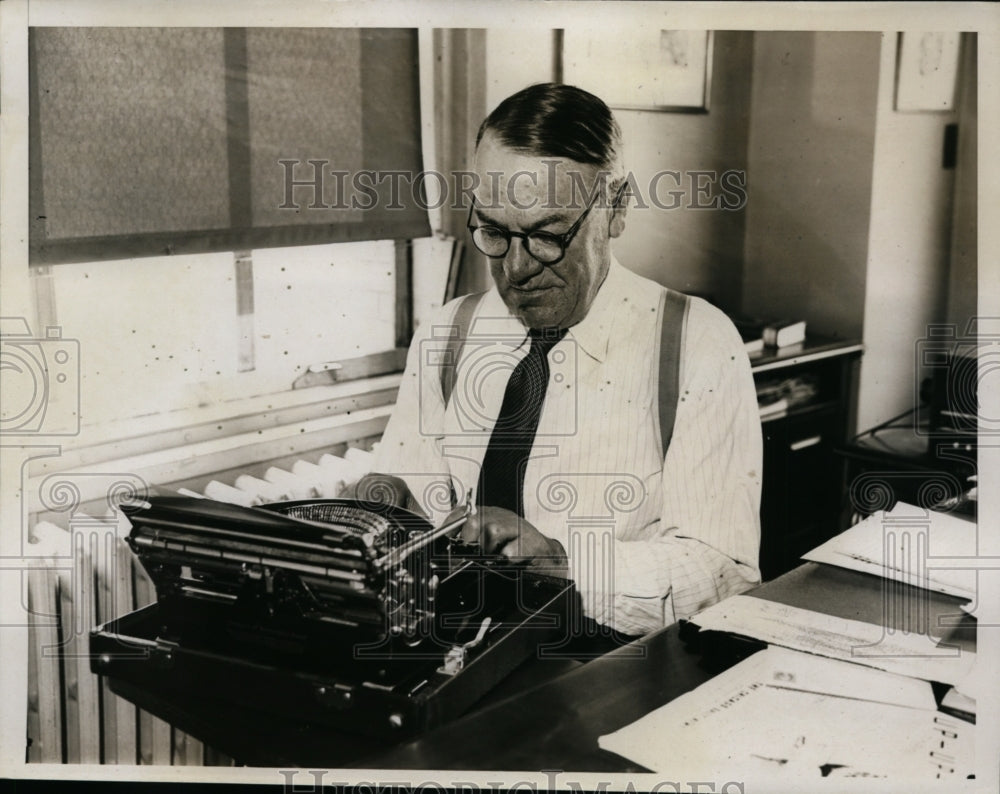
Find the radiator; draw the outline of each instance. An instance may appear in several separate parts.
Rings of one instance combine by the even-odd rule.
[[[329,419],[310,441],[294,422],[285,428],[289,441],[279,441],[265,460],[258,458],[259,447],[231,439],[203,442],[231,449],[214,467],[222,470],[216,477],[208,470],[203,448],[192,458],[182,447],[165,456],[159,451],[79,466],[74,473],[40,473],[28,481],[30,505],[28,538],[31,548],[26,593],[29,621],[28,699],[26,757],[29,762],[55,763],[172,765],[231,765],[233,760],[112,693],[107,682],[90,671],[87,634],[96,626],[155,601],[155,587],[125,542],[129,525],[108,500],[93,498],[100,489],[126,491],[144,483],[163,483],[187,494],[252,506],[266,502],[309,497],[336,497],[344,486],[369,471],[374,456],[368,449],[378,440],[392,406],[390,401],[381,405],[356,411],[351,422],[342,416]],[[169,470],[193,469],[191,477],[156,481],[147,478]],[[135,472],[134,482],[120,475],[97,476],[102,471]],[[71,496],[58,492],[62,476],[70,484]],[[256,443],[261,434],[250,427],[246,434]],[[184,464],[164,469],[170,456]],[[65,512],[58,509],[72,502]]]

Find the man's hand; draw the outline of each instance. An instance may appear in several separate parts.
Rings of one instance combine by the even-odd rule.
[[[551,575],[568,577],[568,559],[564,548],[559,542],[545,536],[527,520],[503,508],[486,506],[470,517],[463,526],[460,537],[464,543],[478,543],[483,553],[487,555],[498,554],[506,557],[515,563],[524,562]]]
[[[391,475],[376,473],[369,473],[353,484],[346,487],[341,494],[341,498],[354,499],[371,504],[379,504],[392,505],[404,508],[421,515],[425,515],[423,510],[410,491],[405,481],[398,477]]]

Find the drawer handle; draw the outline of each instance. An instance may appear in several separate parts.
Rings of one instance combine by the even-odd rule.
[[[790,451],[798,451],[819,444],[822,440],[822,435],[816,435],[814,436],[808,437],[794,442],[789,445]]]

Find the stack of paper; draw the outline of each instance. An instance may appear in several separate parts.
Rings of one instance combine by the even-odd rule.
[[[976,593],[977,524],[973,521],[900,502],[891,511],[879,511],[805,555],[804,559],[873,574],[889,579],[972,600]]]
[[[452,295],[454,286],[451,282],[456,274],[455,256],[461,254],[460,246],[452,238],[440,237],[414,239],[412,243],[413,266],[411,270],[413,323],[415,329],[428,320]]]
[[[823,778],[884,779],[901,782],[931,781],[968,774],[971,755],[943,765],[931,755],[942,731],[929,683],[843,662],[777,648],[768,648],[630,725],[599,740],[599,745],[657,772],[670,772],[678,780],[719,780],[766,781],[770,784],[811,782]],[[970,747],[973,725],[948,723],[950,758],[955,759],[957,743]]]
[[[977,713],[976,701],[981,700],[991,679],[988,681],[985,664],[979,663],[977,658],[967,675],[955,683],[951,689],[945,693],[941,703],[942,708],[961,715],[966,718],[974,721]]]
[[[897,674],[955,685],[966,680],[975,663],[976,653],[954,647],[938,645],[930,635],[913,632],[890,632],[880,625],[837,617],[747,595],[737,595],[711,606],[694,617],[693,621],[703,630],[713,630],[750,637],[771,644],[880,669]]]

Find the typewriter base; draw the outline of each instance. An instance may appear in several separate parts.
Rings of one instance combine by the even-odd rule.
[[[284,746],[293,732],[308,746],[310,736],[344,737],[329,749],[329,763],[363,754],[364,750],[414,736],[460,715],[535,652],[539,645],[556,641],[565,632],[575,590],[566,580],[526,575],[518,583],[520,597],[507,602],[527,605],[508,609],[479,646],[470,650],[463,668],[447,673],[442,648],[426,644],[381,660],[377,655],[323,668],[315,651],[308,657],[247,654],[247,648],[226,650],[227,642],[187,644],[168,628],[178,613],[177,607],[161,601],[103,625],[91,634],[92,670],[107,677],[114,692],[243,762],[260,763],[229,751],[241,742],[262,746],[280,730]],[[185,618],[199,614],[223,636],[226,631],[224,607],[206,604],[184,611]],[[272,763],[299,759],[270,757]],[[235,731],[238,742],[226,741]]]
[[[381,758],[389,749],[414,737],[374,738],[343,732],[329,726],[277,717],[262,719],[259,711],[248,706],[148,685],[138,686],[119,679],[111,679],[111,690],[140,708],[231,758],[240,766],[284,768],[382,768]],[[542,659],[531,658],[526,661],[467,711],[471,713],[522,693],[582,666],[581,661],[564,658]]]

